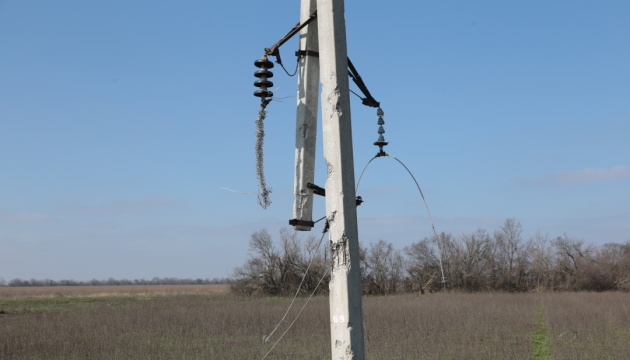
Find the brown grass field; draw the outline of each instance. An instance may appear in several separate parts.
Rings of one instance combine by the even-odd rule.
[[[306,300],[298,299],[286,320],[267,344],[261,340],[272,331],[291,303],[289,298],[244,298],[231,295],[226,286],[206,285],[169,285],[165,286],[122,286],[26,288],[0,288],[0,359],[262,359],[293,319]],[[476,293],[442,293],[418,296],[414,295],[364,298],[364,320],[366,328],[366,352],[370,359],[630,359],[630,293],[550,293],[534,294]],[[299,319],[265,359],[330,359],[328,299],[321,297],[312,299]]]
[[[100,297],[123,296],[146,296],[169,295],[192,295],[222,293],[226,293],[230,291],[229,285],[132,285],[128,286],[80,286],[28,287],[0,287],[0,299],[52,298],[61,297]]]

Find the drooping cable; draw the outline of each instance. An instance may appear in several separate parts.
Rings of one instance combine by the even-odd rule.
[[[280,65],[285,72],[289,77],[292,77],[296,75],[299,67],[299,57],[298,59],[293,73],[289,73],[289,71],[285,68],[284,64],[280,63]]]
[[[263,341],[264,343],[268,342],[271,337],[285,320],[300,292],[313,261],[320,248],[328,228],[328,224],[326,224],[323,231],[322,230],[322,235],[316,247],[312,257],[311,257],[294,296],[282,318],[268,336],[264,337]],[[312,297],[327,274],[328,268],[319,281],[313,292],[306,303],[297,315],[293,321],[268,352],[263,358],[264,359],[273,349],[282,338],[288,331],[295,322],[302,312],[310,299]]]
[[[434,241],[438,250],[438,255],[443,286],[446,287],[446,280],[443,266],[442,255],[442,250],[439,241],[439,239],[431,213],[428,204],[419,184],[415,177],[405,164],[397,158],[393,156],[388,154],[388,156],[394,159],[398,162],[407,170],[409,174],[412,178],[415,183],[424,203],[431,225],[434,237]]]
[[[438,255],[443,287],[446,288],[446,279],[443,266],[442,254],[442,250],[439,241],[439,239],[431,213],[428,204],[420,186],[418,182],[413,174],[405,164],[400,160],[392,155],[379,153],[368,162],[362,171],[358,179],[356,187],[357,191],[361,180],[365,171],[372,161],[379,157],[386,156],[391,157],[403,166],[407,171],[414,181],[424,203],[432,229],[435,244],[438,250]]]
[[[288,332],[300,316],[310,301],[317,291],[330,270],[327,266],[327,270],[323,274],[315,288],[298,313],[295,318],[291,323],[270,349],[264,356],[261,360],[265,359]]]

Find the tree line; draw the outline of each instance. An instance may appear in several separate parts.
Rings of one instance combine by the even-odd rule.
[[[526,292],[531,291],[630,291],[630,241],[625,243],[587,244],[582,240],[565,235],[554,237],[538,233],[528,238],[524,238],[521,223],[511,217],[493,232],[482,229],[458,236],[443,232],[432,238],[424,238],[402,249],[396,249],[392,243],[384,240],[369,244],[360,244],[360,258],[363,294],[381,295],[411,292],[431,292],[454,290],[473,292],[488,291]],[[231,287],[234,292],[242,294],[293,295],[298,291],[303,295],[328,292],[330,250],[322,237],[312,236],[303,237],[288,229],[281,229],[279,241],[275,241],[266,228],[251,234],[248,258],[244,264],[234,270]]]
[[[149,280],[143,279],[133,279],[135,280],[109,278],[106,280],[100,280],[94,279],[87,281],[65,280],[57,280],[45,279],[41,280],[35,279],[26,280],[18,278],[6,281],[0,277],[0,286],[20,287],[49,286],[85,286],[140,285],[165,285],[218,284],[227,284],[231,280],[227,278],[215,278],[211,279],[207,278],[203,279],[199,278],[195,279],[189,278],[184,279],[168,277],[163,278],[155,277]]]

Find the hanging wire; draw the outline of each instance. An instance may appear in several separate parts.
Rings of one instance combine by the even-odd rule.
[[[402,161],[397,158],[393,156],[383,152],[378,154],[370,160],[368,162],[365,166],[361,173],[357,182],[356,189],[358,192],[359,185],[364,173],[369,165],[373,162],[372,161],[378,157],[385,156],[391,157],[403,166],[407,171],[412,178],[415,183],[423,201],[430,221],[434,237],[434,241],[436,245],[438,250],[439,262],[442,279],[443,288],[446,289],[446,279],[443,266],[442,255],[442,250],[439,241],[439,239],[431,213],[429,209],[428,204],[419,184],[412,172],[409,169]]]
[[[324,231],[315,250],[314,254],[309,261],[309,262],[296,292],[287,310],[282,318],[276,326],[268,336],[263,339],[264,343],[268,342],[271,337],[279,327],[286,318],[294,303],[300,292],[302,286],[310,268],[317,252],[318,252],[322,242],[325,235]]]
[[[295,318],[291,323],[270,349],[264,356],[261,360],[264,360],[271,352],[287,333],[291,328],[300,316],[308,304],[319,288],[325,278],[331,270],[327,267],[326,271],[325,271],[315,288],[298,313]]]
[[[320,239],[316,247],[313,255],[310,259],[306,269],[294,296],[285,313],[282,318],[267,337],[263,338],[263,342],[267,343],[271,337],[285,320],[300,292],[302,286],[309,271],[313,261],[320,248],[329,225],[326,223]],[[329,272],[329,268],[327,266],[326,270],[318,282],[315,288],[293,321],[292,321],[284,332],[273,345],[270,350],[266,353],[262,360],[266,358],[280,341],[298,319],[305,308],[319,288],[323,280]]]
[[[289,77],[292,77],[296,75],[298,70],[299,65],[299,61],[300,59],[298,56],[295,69],[293,73],[292,74],[288,72],[288,71],[282,63],[280,63],[280,65],[285,72]]]

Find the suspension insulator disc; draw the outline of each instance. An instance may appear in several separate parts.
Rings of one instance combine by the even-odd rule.
[[[264,88],[273,87],[274,83],[268,80],[259,80],[254,82],[254,86]]]
[[[269,69],[274,67],[274,66],[273,62],[272,62],[267,59],[259,59],[254,62],[254,65],[259,68],[264,68]]]
[[[264,77],[269,78],[273,77],[273,72],[263,69],[264,70],[259,70],[254,73],[254,76],[258,78]]]
[[[255,96],[263,98],[269,97],[273,97],[273,92],[266,90],[264,90],[260,89],[262,90],[258,90],[253,93]]]

